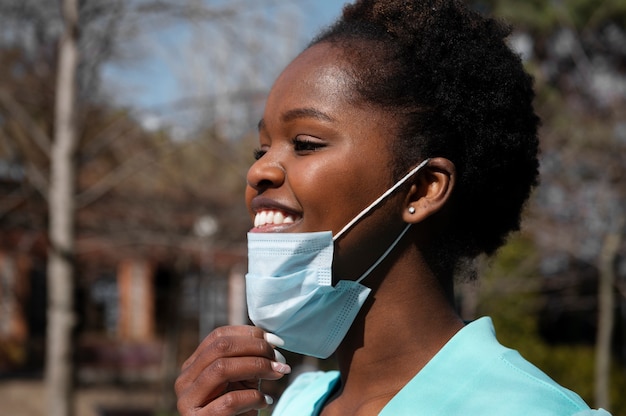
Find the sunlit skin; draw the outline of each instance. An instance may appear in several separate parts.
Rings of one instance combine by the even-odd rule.
[[[262,211],[290,218],[286,223],[253,227],[252,232],[308,232],[331,230],[334,235],[356,215],[395,183],[390,170],[392,159],[389,145],[398,127],[393,115],[354,100],[348,62],[343,57],[340,50],[322,42],[306,50],[284,70],[270,92],[259,128],[258,160],[251,166],[247,176],[246,202],[252,219]],[[450,293],[444,289],[423,258],[420,249],[437,230],[427,220],[443,209],[454,187],[455,173],[453,163],[435,156],[425,168],[337,241],[333,267],[334,279],[357,279],[384,251],[408,224],[412,225],[408,233],[389,256],[362,282],[373,291],[337,352],[342,385],[324,408],[321,415],[376,415],[385,405],[463,325],[450,303]],[[273,346],[265,340],[263,331],[258,328],[240,326],[219,328],[206,339],[184,365],[176,384],[179,411],[182,416],[256,414],[254,410],[267,407],[263,394],[254,388],[258,379],[276,380],[289,371],[273,357]]]
[[[276,82],[268,98],[263,118],[259,124],[259,160],[250,167],[247,177],[246,201],[252,217],[258,212],[264,210],[278,211],[295,218],[292,224],[254,228],[252,232],[305,232],[329,230],[335,234],[356,215],[393,184],[390,172],[389,138],[393,133],[390,117],[369,107],[357,107],[348,103],[346,99],[350,94],[350,78],[326,45],[319,45],[311,48],[290,65]],[[401,195],[396,195],[337,242],[338,257],[343,260],[335,263],[335,273],[345,279],[355,279],[368,265],[361,260],[377,256],[391,243],[405,225],[400,215],[403,208]]]
[[[295,218],[293,225],[255,227],[252,232],[305,232],[331,230],[334,234],[394,183],[389,167],[392,160],[388,144],[395,134],[396,122],[393,116],[371,106],[355,105],[345,98],[353,96],[350,79],[340,50],[325,44],[319,44],[306,51],[284,71],[272,89],[259,129],[260,143],[258,161],[249,169],[246,199],[252,218],[260,210],[283,210]],[[461,327],[461,323],[429,270],[417,271],[424,263],[417,248],[405,242],[364,283],[376,290],[339,349],[338,354],[344,383],[342,391],[324,410],[323,415],[376,414],[397,391],[413,376],[420,361],[424,363]],[[442,206],[450,192],[453,167],[447,160],[437,159],[430,166],[431,170],[413,179],[413,186],[394,194],[337,242],[333,271],[335,278],[355,280],[372,263],[387,248],[408,222],[417,224]],[[408,203],[418,209],[414,215],[406,214]],[[424,227],[414,226],[413,234],[419,232]],[[426,325],[429,329],[415,330]]]

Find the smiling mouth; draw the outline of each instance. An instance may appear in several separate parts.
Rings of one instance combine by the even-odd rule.
[[[284,213],[280,211],[274,210],[263,210],[256,213],[254,220],[254,227],[261,227],[269,225],[277,225],[292,224],[295,222],[295,218],[293,215]]]

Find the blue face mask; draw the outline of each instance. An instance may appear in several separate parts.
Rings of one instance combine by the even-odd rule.
[[[250,319],[257,326],[282,338],[286,344],[281,348],[294,352],[321,358],[328,358],[339,346],[371,291],[360,282],[386,258],[408,230],[410,225],[406,226],[397,238],[357,281],[341,280],[332,287],[332,267],[334,242],[364,216],[428,163],[428,158],[411,171],[360,213],[333,237],[330,231],[306,233],[248,233],[248,272],[246,276],[247,305]]]

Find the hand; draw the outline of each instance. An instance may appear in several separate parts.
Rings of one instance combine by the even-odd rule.
[[[266,407],[272,403],[272,398],[258,390],[259,379],[276,380],[291,372],[291,368],[285,363],[284,358],[274,347],[282,345],[282,340],[274,335],[266,333],[259,328],[251,326],[224,326],[216,329],[209,334],[182,366],[181,373],[174,384],[178,399],[177,406],[181,416],[220,416],[243,415],[256,416],[256,410]]]

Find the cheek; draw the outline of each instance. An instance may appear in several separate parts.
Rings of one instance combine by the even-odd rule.
[[[299,175],[291,179],[291,185],[304,209],[309,214],[309,218],[314,219],[319,224],[323,224],[335,233],[378,196],[379,187],[366,167],[351,165],[347,165],[345,159],[340,163],[331,163],[322,165],[308,166],[306,175]]]
[[[293,192],[303,210],[305,217],[319,226],[323,224],[325,229],[330,229],[341,215],[345,202],[347,188],[343,182],[347,182],[345,172],[340,163],[335,163],[321,158],[312,163],[300,166],[297,172],[288,173],[288,181]]]

